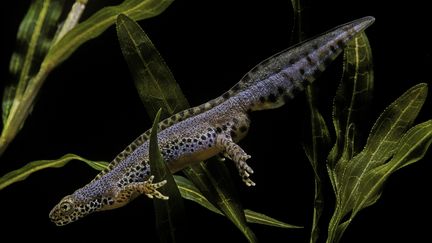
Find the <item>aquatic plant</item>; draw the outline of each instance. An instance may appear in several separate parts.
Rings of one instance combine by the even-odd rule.
[[[410,89],[385,109],[372,128],[366,141],[361,135],[368,132],[359,118],[371,102],[373,86],[372,52],[365,34],[361,34],[345,48],[343,77],[337,91],[333,104],[332,120],[336,134],[334,140],[324,117],[316,107],[317,98],[314,94],[313,86],[309,87],[307,97],[311,118],[311,139],[304,144],[305,151],[315,173],[315,203],[310,243],[324,237],[320,228],[328,226],[328,242],[338,242],[345,230],[360,210],[373,204],[379,199],[383,184],[393,172],[422,158],[432,142],[432,119],[413,127],[413,122],[426,98],[427,84],[419,84]],[[159,14],[173,1],[139,1],[127,0],[119,6],[104,8],[83,22],[77,23],[86,1],[76,1],[62,29],[54,35],[62,7],[61,1],[34,1],[22,23],[18,35],[19,46],[25,46],[27,50],[15,53],[11,61],[11,72],[17,78],[6,87],[3,100],[3,130],[0,140],[0,153],[4,151],[24,124],[38,92],[51,70],[69,57],[82,43],[96,37],[112,24],[116,23],[120,46],[135,82],[140,97],[150,117],[157,123],[159,119],[189,107],[188,103],[170,70],[144,31],[132,20],[140,20]],[[195,202],[213,212],[226,216],[245,236],[249,242],[256,242],[257,238],[247,223],[256,223],[285,228],[300,228],[247,209],[243,209],[225,165],[217,158],[186,169],[185,174],[188,178],[177,175],[171,176],[166,169],[157,146],[155,128],[153,124],[151,159],[152,167],[157,180],[167,179],[169,183],[160,190],[171,198],[167,201],[155,200],[156,222],[161,242],[174,242],[182,239],[188,230],[183,222],[184,214],[181,197]],[[68,154],[59,159],[35,161],[0,178],[0,190],[20,180],[39,170],[51,167],[61,167],[73,160],[82,161],[98,171],[108,167],[106,162],[88,160],[73,154]],[[330,222],[321,217],[322,211],[328,209],[322,187],[328,177],[336,197],[333,215]],[[293,1],[299,42],[301,38],[302,9],[299,1]],[[28,31],[37,28],[41,31]]]

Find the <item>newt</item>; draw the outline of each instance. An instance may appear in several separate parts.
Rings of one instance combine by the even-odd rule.
[[[244,75],[239,82],[221,96],[203,104],[180,112],[158,123],[158,143],[164,160],[167,164],[170,171],[174,173],[190,165],[204,160],[216,155],[221,154],[234,162],[242,179],[248,187],[256,184],[249,178],[254,172],[247,162],[250,156],[236,143],[246,136],[250,125],[248,114],[253,111],[278,108],[295,97],[296,93],[304,90],[305,86],[310,85],[342,51],[348,42],[374,22],[374,17],[364,17],[337,27],[322,34],[280,52],[266,59],[257,65]],[[56,225],[61,226],[75,221],[93,212],[118,208],[123,206],[138,196],[144,194],[150,198],[169,199],[157,190],[167,181],[154,182],[149,163],[149,143],[150,129],[135,140],[110,163],[109,168],[99,173],[91,182],[62,199],[50,212],[49,217]]]

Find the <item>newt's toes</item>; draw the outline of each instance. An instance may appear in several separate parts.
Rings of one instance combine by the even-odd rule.
[[[243,180],[246,185],[249,186],[254,186],[257,184],[255,183],[249,178],[244,178]]]

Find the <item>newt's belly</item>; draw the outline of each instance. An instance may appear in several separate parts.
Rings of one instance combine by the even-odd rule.
[[[186,167],[198,162],[200,162],[210,158],[222,152],[220,148],[217,148],[217,146],[214,146],[199,150],[193,152],[185,153],[174,159],[170,160],[166,160],[167,162],[168,167],[172,173],[174,173],[183,169]]]

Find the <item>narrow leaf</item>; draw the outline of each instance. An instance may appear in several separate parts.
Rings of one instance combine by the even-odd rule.
[[[417,161],[424,157],[432,141],[432,120],[416,125],[406,132],[399,142],[397,151],[390,161],[370,171],[365,177],[364,187],[371,188],[359,201],[356,205],[355,212],[360,211],[361,209],[371,205],[379,199],[383,184],[393,172]]]
[[[248,240],[250,242],[258,242],[256,236],[247,224],[242,204],[241,204],[237,194],[229,172],[224,163],[215,157],[207,160],[205,164],[200,164],[203,172],[205,173],[206,177],[211,183],[206,186],[210,191],[209,196],[210,200],[215,199],[215,203],[218,207],[244,235]]]
[[[246,218],[249,223],[253,223],[283,228],[291,228],[298,229],[303,228],[302,226],[298,226],[289,224],[283,222],[272,218],[260,213],[247,209],[245,209],[245,212]]]
[[[391,161],[386,165],[391,167],[392,172],[404,167],[417,161],[423,157],[426,153],[432,141],[432,119],[425,122],[417,125],[410,129],[402,138],[399,142],[397,151]]]
[[[330,142],[330,138],[327,125],[317,107],[316,95],[317,93],[313,84],[306,88],[306,95],[308,102],[309,114],[310,116],[307,123],[308,127],[306,130],[309,131],[305,136],[306,140],[303,145],[304,150],[309,161],[314,171],[314,185],[315,189],[313,214],[311,230],[310,243],[317,242],[320,230],[319,225],[324,205],[325,198],[322,191],[325,170],[324,163]],[[291,43],[295,44],[303,41],[307,35],[305,29],[306,22],[305,19],[305,5],[307,1],[299,0],[291,0],[293,11],[293,23]]]
[[[166,118],[168,114],[172,114],[188,107],[188,103],[183,94],[179,86],[176,82],[170,70],[149,38],[137,23],[121,13],[117,19],[117,33],[123,55],[127,63],[142,101],[150,117],[154,117],[160,106],[165,108],[167,113],[161,116]]]
[[[67,154],[60,158],[55,160],[41,160],[32,162],[19,169],[10,172],[0,177],[0,190],[16,182],[24,180],[32,174],[41,170],[49,168],[59,168],[65,166],[69,161],[76,160],[84,162],[92,168],[99,171],[103,170],[108,168],[109,163],[101,161],[93,161],[86,159],[74,154]],[[223,213],[207,200],[195,186],[187,179],[181,176],[173,175],[174,179],[183,198],[189,200],[193,201],[206,208],[214,212],[223,216]],[[245,210],[246,220],[250,223],[260,224],[284,228],[302,228],[304,227],[285,223],[260,213],[248,209]]]
[[[309,143],[304,145],[304,149],[308,159],[314,171],[314,185],[315,189],[314,200],[314,207],[310,241],[312,243],[317,242],[320,233],[319,224],[324,206],[325,197],[324,196],[322,186],[323,175],[325,171],[324,163],[326,155],[330,147],[330,143],[331,141],[328,129],[324,119],[314,103],[313,94],[313,88],[309,88],[307,95],[310,113],[310,127],[311,131]]]
[[[304,1],[302,0],[291,0],[291,4],[293,9],[293,23],[292,34],[291,43],[294,44],[298,43],[304,40],[305,39],[305,35],[304,24],[305,24],[303,11],[304,13]]]
[[[222,215],[225,215],[205,198],[205,197],[195,186],[191,181],[181,176],[174,175],[174,179],[175,179],[183,198],[193,201],[215,213]],[[281,221],[275,219],[263,214],[247,209],[245,209],[244,211],[247,223],[252,223],[284,228],[302,228],[304,227],[285,223]]]
[[[345,136],[348,131],[348,127],[352,124],[356,124],[356,129],[353,135],[356,138],[354,142],[354,154],[358,153],[364,142],[360,136],[365,132],[364,125],[361,121],[365,121],[365,112],[369,107],[372,98],[372,94],[374,83],[372,56],[372,52],[366,34],[362,32],[349,42],[347,46],[344,50],[343,75],[335,96],[333,103],[333,122],[336,134],[336,142],[332,149],[328,159],[328,166],[333,169],[335,164],[339,159],[347,148],[343,145],[351,143],[344,139],[352,136]]]
[[[186,217],[183,200],[172,175],[163,159],[159,149],[157,136],[159,119],[160,119],[161,110],[159,110],[154,121],[151,132],[149,146],[149,153],[151,173],[154,177],[155,182],[166,180],[167,182],[164,186],[158,189],[162,194],[168,196],[170,200],[161,200],[155,199],[153,200],[155,209],[156,223],[156,227],[158,230],[160,242],[182,242],[186,240],[187,228]]]
[[[399,140],[404,132],[411,126],[418,114],[426,98],[428,89],[424,82],[413,87],[406,92],[392,104],[384,110],[374,125],[368,138],[365,149],[371,155],[372,163],[376,161],[385,161],[393,154],[396,148],[396,144]]]
[[[16,182],[25,180],[30,175],[41,170],[49,168],[59,168],[64,166],[71,161],[74,160],[82,161],[94,169],[100,171],[108,168],[109,163],[102,161],[93,161],[74,154],[67,154],[56,160],[40,160],[31,162],[19,169],[10,172],[0,177],[0,190],[5,188]],[[209,202],[193,184],[187,179],[181,176],[173,175],[174,179],[183,198],[195,202],[204,207],[218,214],[223,215],[223,213]],[[246,219],[249,223],[263,224],[275,227],[288,228],[302,228],[304,227],[285,223],[281,221],[272,218],[263,214],[246,209],[245,211]]]
[[[172,114],[185,109],[189,107],[187,101],[176,82],[169,69],[156,49],[144,32],[137,24],[132,24],[130,20],[125,16],[119,16],[118,25],[119,40],[125,57],[132,58],[128,62],[138,61],[148,66],[142,67],[133,64],[128,66],[132,69],[131,73],[148,73],[145,75],[134,75],[136,85],[147,111],[154,110],[154,100],[165,110]],[[213,163],[210,170],[207,163],[201,163],[188,167],[183,171],[186,175],[200,190],[206,198],[220,209],[242,232],[247,237],[250,242],[256,242],[256,237],[247,225],[243,209],[241,204],[236,196],[235,188],[227,184],[230,179],[230,174],[223,163]],[[146,97],[157,97],[151,101]],[[215,178],[224,178],[221,181],[213,179]],[[173,100],[167,100],[168,96]],[[152,112],[148,113],[152,118]]]
[[[21,168],[10,172],[0,177],[0,190],[1,190],[10,185],[16,182],[21,181],[25,179],[33,173],[43,169],[50,168],[58,168],[62,167],[72,160],[78,160],[84,162],[93,168],[97,170],[102,170],[108,167],[108,163],[99,161],[93,161],[85,159],[77,155],[73,154],[67,154],[59,159],[53,160],[41,160],[32,162],[27,164]]]
[[[223,213],[208,200],[191,181],[186,178],[182,176],[174,175],[174,178],[182,195],[183,198],[193,201],[213,212],[219,214],[223,215]]]

